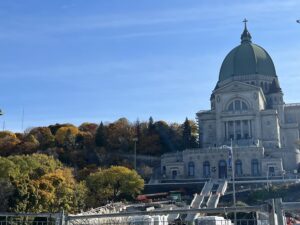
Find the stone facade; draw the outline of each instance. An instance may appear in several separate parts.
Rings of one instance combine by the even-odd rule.
[[[188,149],[178,153],[163,154],[161,161],[161,172],[166,179],[225,178],[229,176],[230,168],[230,156],[227,146],[233,145],[235,172],[237,177],[278,176],[287,173],[293,173],[299,169],[300,155],[298,148],[300,116],[300,104],[285,104],[279,82],[272,59],[264,49],[252,43],[250,34],[246,27],[241,37],[242,41],[240,45],[231,51],[226,57],[221,67],[219,79],[210,99],[212,109],[200,111],[196,114],[199,128],[200,149]]]

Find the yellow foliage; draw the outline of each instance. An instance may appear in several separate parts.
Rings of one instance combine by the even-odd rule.
[[[16,136],[13,132],[7,131],[0,131],[0,139],[7,137],[16,138]]]
[[[7,131],[4,131],[0,132],[0,149],[2,152],[9,151],[15,147],[16,145],[20,143],[20,141],[16,136],[14,133]]]
[[[67,127],[62,127],[58,129],[55,135],[55,138],[58,143],[62,145],[66,142],[67,139],[71,139],[73,138],[75,142],[75,138],[76,136],[79,132],[78,128],[73,126],[65,126]]]

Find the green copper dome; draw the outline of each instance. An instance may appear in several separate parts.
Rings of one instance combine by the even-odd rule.
[[[246,25],[245,23],[245,28],[241,36],[241,44],[233,49],[229,53],[225,58],[222,64],[219,75],[219,82],[235,76],[241,76],[246,75],[259,74],[269,76],[276,77],[276,73],[274,65],[272,60],[268,53],[261,47],[257,45],[252,43],[250,34],[247,29]]]

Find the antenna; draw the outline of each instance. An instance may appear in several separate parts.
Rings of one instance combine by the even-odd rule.
[[[22,112],[21,125],[21,131],[25,131],[23,130],[24,124],[24,113],[25,115],[24,111],[24,107],[22,108]]]

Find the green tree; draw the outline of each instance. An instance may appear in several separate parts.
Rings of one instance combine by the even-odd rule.
[[[194,148],[198,146],[197,141],[197,127],[194,121],[188,120],[188,118],[186,118],[186,119],[182,126],[182,137],[183,149]]]
[[[1,212],[5,212],[9,210],[9,204],[8,204],[10,200],[13,196],[15,189],[14,191],[14,187],[8,179],[0,179],[0,202],[1,202],[0,206],[0,210]]]
[[[148,131],[150,135],[155,129],[154,122],[154,121],[152,117],[150,116],[148,123]]]
[[[98,171],[89,175],[87,179],[87,186],[90,192],[89,196],[90,196],[89,200],[94,207],[104,204],[109,200],[132,199],[143,190],[144,186],[144,180],[133,170],[120,166],[113,166],[107,169],[101,169]]]
[[[190,124],[188,120],[188,118],[186,118],[184,123],[183,124],[183,130],[182,134],[183,144],[183,148],[186,149],[191,148],[192,137],[192,133]]]

